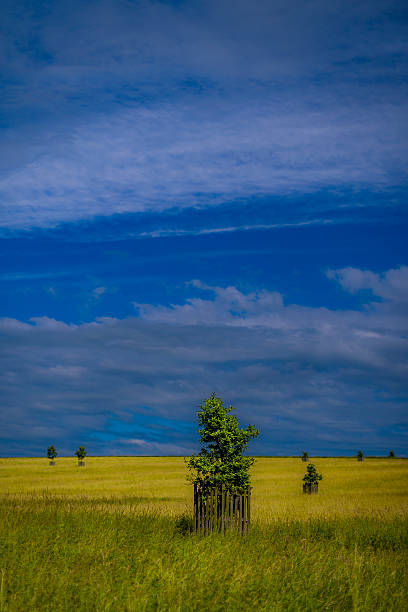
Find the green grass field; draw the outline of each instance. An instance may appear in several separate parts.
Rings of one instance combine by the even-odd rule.
[[[47,459],[0,459],[0,611],[56,611],[234,610],[408,610],[408,461],[400,459],[367,459],[360,464],[354,459],[312,459],[323,475],[318,495],[303,496],[300,484],[306,467],[299,459],[259,458],[252,471],[252,530],[247,536],[183,535],[176,529],[180,515],[192,512],[192,486],[186,483],[186,468],[182,458],[93,458],[87,458],[85,468],[78,468],[74,458],[57,458],[56,467],[49,467]]]

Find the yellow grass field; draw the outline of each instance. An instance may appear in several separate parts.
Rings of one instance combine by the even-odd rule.
[[[302,495],[302,478],[307,466],[298,458],[258,458],[252,470],[252,528],[248,535],[195,534],[180,528],[192,513],[192,486],[186,482],[187,468],[182,458],[144,457],[89,457],[80,469],[75,458],[57,458],[55,467],[48,466],[48,459],[0,459],[0,612],[117,612],[264,611],[407,612],[408,605],[408,459],[365,459],[361,464],[350,458],[310,458],[323,475],[317,495]]]
[[[318,495],[306,496],[302,494],[301,481],[307,465],[297,458],[257,458],[252,470],[252,510],[253,520],[263,523],[289,516],[304,519],[314,516],[360,516],[376,514],[408,514],[408,459],[366,459],[360,463],[354,458],[310,458],[323,475]],[[153,510],[158,513],[173,516],[192,508],[192,486],[186,481],[187,469],[182,457],[87,457],[85,467],[78,468],[76,458],[57,458],[55,466],[49,467],[47,458],[23,459],[0,459],[0,495],[16,494],[22,496],[45,493],[70,498],[87,497],[102,504],[107,501],[135,510]]]

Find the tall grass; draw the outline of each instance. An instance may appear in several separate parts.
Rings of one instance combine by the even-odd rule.
[[[408,463],[401,460],[366,461],[360,466],[350,460],[330,459],[315,461],[324,476],[318,496],[302,496],[300,478],[306,469],[298,459],[261,459],[254,470],[253,527],[248,536],[182,535],[177,528],[179,514],[191,511],[191,487],[185,483],[185,470],[182,460],[166,458],[91,458],[85,468],[77,468],[73,459],[60,459],[55,469],[48,467],[46,460],[0,460],[0,611],[63,611],[226,610],[407,610],[408,592]]]

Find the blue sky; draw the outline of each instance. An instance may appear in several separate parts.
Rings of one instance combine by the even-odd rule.
[[[408,78],[408,11],[405,2],[243,1],[15,1],[4,1],[0,33],[0,317],[1,367],[0,456],[41,455],[50,443],[69,456],[83,443],[91,454],[187,454],[198,450],[196,408],[213,391],[236,407],[240,421],[257,425],[262,433],[249,450],[255,454],[355,454],[360,447],[366,454],[408,454],[408,253],[407,244]]]

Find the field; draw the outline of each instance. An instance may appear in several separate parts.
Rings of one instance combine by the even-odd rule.
[[[235,610],[339,610],[408,611],[408,461],[401,459],[367,459],[360,464],[354,459],[320,458],[312,460],[324,475],[317,495],[303,496],[301,490],[301,479],[306,467],[298,458],[258,458],[253,469],[252,528],[247,536],[234,536],[182,534],[180,516],[192,512],[192,486],[186,483],[186,468],[182,458],[93,458],[87,458],[85,468],[78,468],[74,458],[57,458],[56,467],[49,467],[47,459],[0,459],[0,611],[57,611]]]

